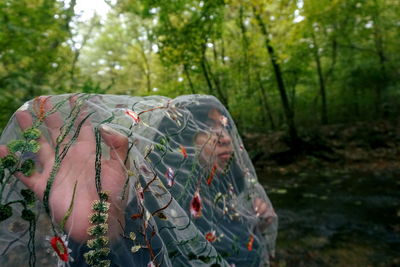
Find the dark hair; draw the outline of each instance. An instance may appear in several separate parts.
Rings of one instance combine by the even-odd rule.
[[[198,103],[194,103],[188,106],[187,107],[187,108],[190,112],[195,120],[196,120],[198,128],[202,130],[207,130],[211,127],[212,127],[214,122],[209,116],[209,115],[212,110],[216,110],[222,115],[226,116],[226,112],[222,105],[216,98],[212,97],[206,97],[198,99]]]

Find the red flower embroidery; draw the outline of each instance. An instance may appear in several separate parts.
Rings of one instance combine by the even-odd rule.
[[[247,248],[250,252],[252,250],[254,241],[254,236],[252,235],[250,235],[249,240],[247,244]]]
[[[184,146],[180,145],[180,151],[184,158],[186,159],[187,157],[187,152]]]
[[[215,234],[215,230],[211,231],[207,233],[206,233],[205,237],[207,241],[208,240],[210,242],[215,242],[217,238]]]
[[[133,119],[134,123],[136,124],[140,122],[140,118],[138,114],[131,110],[127,109],[125,110],[125,114],[129,116],[129,117]]]
[[[138,213],[136,214],[131,215],[131,219],[135,220],[136,219],[144,217],[142,216],[144,215]]]
[[[209,176],[207,180],[207,184],[210,185],[214,177],[215,173],[217,169],[217,165],[215,163],[212,168]]]
[[[191,215],[195,217],[195,218],[199,218],[201,215],[202,204],[200,195],[198,189],[194,194],[193,198],[190,203],[190,211]]]
[[[52,247],[62,261],[67,262],[69,254],[68,255],[68,250],[63,240],[58,236],[54,236],[54,237],[50,239],[50,243]]]

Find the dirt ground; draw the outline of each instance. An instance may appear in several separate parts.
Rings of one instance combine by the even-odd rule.
[[[342,124],[323,126],[318,128],[303,130],[299,130],[301,138],[311,146],[298,153],[294,153],[287,144],[285,133],[281,131],[265,134],[244,134],[244,142],[258,173],[269,174],[280,174],[282,175],[301,172],[328,169],[345,169],[351,171],[376,171],[383,170],[400,169],[400,121],[393,121],[362,122],[353,124]]]

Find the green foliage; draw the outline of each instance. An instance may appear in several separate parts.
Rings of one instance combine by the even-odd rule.
[[[141,95],[160,94],[172,97],[190,93],[214,94],[227,106],[242,131],[261,131],[287,128],[286,109],[293,111],[296,124],[305,127],[323,123],[349,122],[355,120],[394,117],[400,113],[397,75],[400,68],[400,58],[398,17],[400,4],[397,0],[376,0],[372,1],[344,0],[331,1],[325,0],[284,1],[194,0],[164,1],[138,0],[118,0],[106,18],[95,16],[87,21],[80,20],[73,12],[74,0],[69,6],[57,0],[36,1],[9,0],[0,4],[0,110],[0,131],[12,113],[25,101],[38,95],[71,92],[126,94]],[[280,68],[288,105],[284,105],[277,81],[276,67]],[[13,150],[21,149],[22,144],[15,143]],[[33,135],[25,139],[35,140]]]
[[[1,112],[0,117],[0,131],[4,127],[12,113],[24,102],[38,95],[54,92],[54,88],[61,88],[66,80],[62,79],[65,72],[64,67],[68,64],[71,50],[65,42],[69,37],[69,23],[72,17],[71,9],[63,7],[63,2],[54,0],[37,1],[23,0],[9,0],[0,2],[0,88],[1,92],[0,105]]]

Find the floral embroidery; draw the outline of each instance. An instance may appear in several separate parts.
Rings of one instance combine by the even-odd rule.
[[[190,203],[190,212],[193,217],[197,218],[201,217],[202,202],[201,199],[199,192],[199,190],[197,190],[194,194],[193,198]]]
[[[9,218],[13,215],[13,212],[11,206],[7,205],[0,205],[0,222],[8,219]]]
[[[56,236],[50,240],[50,243],[53,248],[61,260],[65,262],[68,261],[68,252],[63,240],[60,237]]]
[[[138,114],[135,112],[131,110],[127,109],[125,110],[125,114],[129,116],[134,122],[134,125],[139,123],[140,122],[140,118]]]
[[[73,260],[71,256],[69,255],[71,251],[68,247],[67,235],[63,235],[62,237],[58,236],[53,236],[52,238],[48,237],[46,238],[49,242],[55,254],[59,260],[59,262],[58,266],[62,266],[67,262],[72,262]]]
[[[144,191],[141,185],[139,184],[141,183],[137,183],[136,185],[136,189],[137,193],[140,203],[143,203],[144,201]]]
[[[254,240],[254,236],[252,235],[250,235],[249,240],[247,244],[247,247],[248,251],[252,251],[253,247]]]
[[[207,184],[210,185],[214,177],[215,173],[217,169],[217,165],[215,163],[212,168],[209,176],[207,180]]]
[[[34,110],[39,121],[41,122],[44,120],[45,114],[45,104],[49,97],[36,97],[34,100]]]
[[[139,213],[131,215],[131,219],[135,220],[143,217],[143,215]]]
[[[187,157],[187,152],[185,147],[181,145],[180,146],[180,151],[184,158],[185,160]]]
[[[132,245],[131,252],[134,253],[138,252],[141,248],[141,246],[139,245],[134,245],[133,247]]]
[[[142,247],[143,246],[139,245],[136,244],[131,247],[131,252],[134,253],[138,252]],[[130,232],[129,237],[131,240],[135,242],[136,238],[136,234],[134,232]]]
[[[228,123],[228,120],[226,116],[222,115],[221,115],[219,119],[221,124],[223,125],[221,126],[227,127]]]
[[[97,106],[77,103],[69,113],[69,98],[59,97],[52,98],[40,97],[26,107],[25,112],[30,112],[32,119],[32,128],[17,131],[18,140],[7,140],[9,154],[0,159],[0,192],[9,193],[9,185],[17,185],[13,190],[19,198],[12,203],[0,203],[0,221],[14,220],[13,205],[20,205],[21,217],[9,224],[13,232],[29,231],[30,237],[27,248],[30,255],[29,266],[35,266],[35,255],[43,246],[35,247],[35,224],[41,213],[34,204],[37,195],[32,191],[19,187],[20,182],[12,175],[17,172],[35,178],[42,168],[39,157],[35,155],[46,141],[50,141],[46,117],[53,114],[62,119],[59,135],[52,144],[56,152],[52,173],[45,191],[43,204],[51,220],[52,232],[46,243],[49,250],[57,258],[59,266],[69,266],[72,259],[67,240],[60,231],[64,229],[71,235],[77,229],[63,226],[72,212],[72,207],[79,208],[78,202],[74,205],[74,195],[61,223],[54,219],[50,208],[49,195],[62,161],[79,137],[79,131],[88,125],[92,126],[96,148],[95,169],[95,181],[98,197],[92,203],[92,212],[83,218],[91,224],[85,229],[89,237],[86,243],[88,250],[84,252],[76,252],[91,266],[112,266],[110,254],[115,252],[108,236],[116,233],[125,239],[123,243],[129,253],[145,254],[148,267],[165,265],[164,258],[178,263],[181,259],[186,262],[200,261],[209,266],[218,265],[233,266],[219,249],[226,242],[233,251],[231,255],[239,255],[238,251],[246,250],[248,255],[258,254],[265,245],[259,232],[250,234],[252,228],[247,225],[259,222],[252,217],[248,222],[240,209],[249,207],[252,203],[254,185],[258,185],[256,176],[246,167],[250,166],[245,149],[234,129],[228,128],[231,124],[230,119],[222,115],[224,108],[218,108],[217,116],[210,117],[209,110],[201,114],[208,117],[217,128],[213,134],[222,129],[231,141],[224,144],[231,156],[222,162],[214,162],[218,153],[216,146],[197,143],[197,133],[205,132],[207,137],[209,128],[203,126],[204,121],[195,117],[202,106],[191,106],[198,101],[177,101],[177,107],[163,98],[158,101],[134,101],[128,105],[105,101],[111,106],[110,112],[96,113]],[[117,176],[103,172],[110,157],[112,149],[100,133],[101,125],[108,123],[116,126],[120,135],[127,138],[128,154],[121,157],[122,175]],[[110,194],[115,197],[112,201],[125,200],[120,207],[126,221],[118,221],[119,225],[107,225],[114,220],[109,213],[111,202],[107,199]],[[160,231],[177,234],[168,250],[168,255],[153,246],[163,237]],[[246,225],[236,232],[223,238],[225,231],[229,231],[220,219],[240,221]],[[102,186],[102,180],[106,179],[114,185],[121,185],[117,178],[124,179],[120,193],[107,183]],[[87,99],[98,103],[107,96],[80,97],[82,101]],[[206,246],[202,252],[193,249],[200,243]],[[81,115],[86,115],[85,120],[94,114],[85,125]],[[135,232],[130,232],[130,222],[135,226]],[[215,255],[208,252],[214,248],[218,251]],[[245,179],[243,185],[235,179]],[[25,223],[18,228],[18,221]],[[46,105],[50,99],[53,105]],[[43,132],[46,137],[39,139]],[[181,251],[175,247],[185,247]],[[102,116],[110,113],[110,117]],[[197,229],[200,225],[205,227]]]
[[[174,178],[174,172],[172,168],[168,167],[165,175],[167,178],[169,188],[170,186],[171,188],[174,184],[175,183]]]
[[[235,191],[233,186],[230,182],[228,185],[228,190],[231,195],[234,195],[235,193]]]
[[[100,266],[110,266],[111,262],[107,258],[110,251],[108,245],[109,241],[107,236],[108,230],[108,226],[107,222],[110,205],[109,201],[109,192],[102,191],[98,193],[100,200],[97,200],[92,203],[92,209],[94,213],[90,215],[89,222],[93,225],[88,228],[87,232],[92,238],[87,241],[87,246],[92,250],[90,250],[84,254],[84,258],[89,265]]]
[[[217,239],[217,237],[215,233],[215,230],[209,232],[207,232],[205,236],[206,240],[210,242],[215,242]]]

